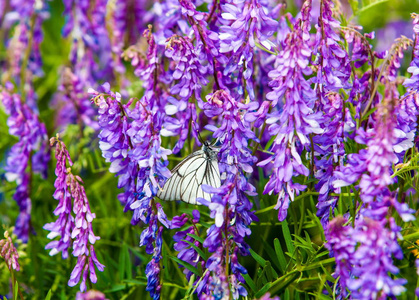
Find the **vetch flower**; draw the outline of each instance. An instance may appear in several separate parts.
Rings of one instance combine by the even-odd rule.
[[[342,166],[345,153],[344,145],[345,133],[348,128],[353,129],[355,125],[350,117],[349,111],[344,109],[344,103],[340,94],[330,92],[323,98],[322,109],[324,112],[324,134],[313,136],[313,140],[315,153],[318,158],[315,163],[317,168],[314,176],[319,180],[315,187],[319,192],[318,202],[316,206],[318,209],[317,216],[321,217],[321,221],[324,228],[328,224],[330,208],[332,208],[332,213],[336,206],[338,198],[329,196],[330,191],[339,193],[341,188],[333,188],[333,182],[335,179],[334,171],[337,166]]]
[[[348,281],[351,277],[353,256],[355,251],[356,243],[352,238],[354,229],[350,226],[344,224],[348,222],[344,217],[338,216],[329,222],[325,233],[327,242],[325,246],[330,252],[330,256],[335,258],[337,263],[334,275],[335,278],[340,277],[339,283],[342,289],[341,293],[344,298],[347,294],[346,289]]]
[[[227,90],[218,90],[207,97],[207,102],[203,105],[205,114],[209,117],[219,116],[220,128],[208,124],[206,128],[214,132],[213,137],[218,139],[221,144],[219,165],[221,175],[224,180],[221,187],[217,189],[207,186],[203,186],[204,191],[213,195],[210,203],[206,201],[200,201],[209,207],[211,216],[215,218],[215,224],[209,228],[203,246],[207,247],[209,251],[215,253],[207,260],[206,267],[222,282],[228,281],[232,288],[233,298],[238,299],[239,295],[246,296],[247,292],[240,284],[245,282],[242,275],[248,272],[236,261],[237,253],[247,256],[249,247],[243,239],[251,233],[249,226],[251,222],[257,219],[251,210],[252,205],[247,197],[255,195],[255,189],[248,181],[244,173],[251,173],[256,159],[252,156],[251,151],[248,147],[248,141],[252,139],[258,141],[255,135],[250,129],[250,125],[244,116],[248,111],[255,107],[255,103],[244,104],[234,98]],[[202,291],[208,295],[210,287],[207,283],[207,291]]]
[[[68,257],[68,249],[71,245],[73,249],[72,254],[78,259],[68,282],[68,286],[74,286],[80,282],[80,292],[86,291],[86,281],[88,276],[92,283],[96,283],[97,279],[96,274],[95,267],[100,271],[104,271],[104,265],[99,262],[95,254],[94,244],[100,237],[94,235],[92,227],[92,221],[96,217],[94,213],[91,213],[90,207],[81,178],[71,173],[71,167],[72,163],[67,150],[65,144],[57,138],[51,138],[51,145],[56,144],[56,151],[57,165],[56,172],[57,178],[55,183],[56,191],[53,196],[60,202],[53,214],[60,216],[56,222],[49,223],[44,226],[44,229],[51,231],[47,238],[52,239],[59,235],[61,240],[51,242],[44,248],[51,249],[50,255],[54,255],[61,251],[64,259]],[[66,161],[68,160],[70,167],[66,169]],[[73,199],[73,206],[70,200]],[[74,216],[70,213],[73,212]]]
[[[96,113],[92,106],[85,88],[86,82],[82,81],[70,68],[67,67],[63,69],[61,76],[61,82],[58,88],[60,92],[56,94],[54,104],[58,111],[56,115],[56,126],[64,127],[69,124],[77,124],[82,128],[85,126],[89,126],[96,130],[100,128],[94,118]]]
[[[7,181],[11,182],[15,181],[17,185],[16,191],[13,197],[18,204],[20,213],[16,221],[15,232],[20,240],[27,242],[30,229],[31,211],[31,201],[29,192],[31,184],[30,173],[40,173],[45,179],[47,175],[49,156],[48,147],[46,146],[47,138],[47,133],[45,125],[41,122],[37,114],[25,103],[21,99],[20,95],[13,92],[13,88],[12,84],[8,83],[5,88],[0,87],[0,100],[4,104],[5,110],[9,117],[7,122],[10,134],[18,137],[19,141],[12,147],[8,155],[5,168]]]
[[[339,36],[340,22],[333,17],[333,12],[334,5],[332,0],[325,0],[320,2],[320,9],[321,13],[319,17],[319,21],[316,27],[317,31],[316,36],[316,41],[317,55],[316,60],[313,64],[318,66],[317,76],[313,78],[313,81],[319,85],[317,88],[322,95],[330,91],[337,91],[341,88],[347,88],[351,86],[348,81],[351,74],[351,66],[347,51],[339,44],[342,42]]]
[[[198,210],[193,211],[192,225],[185,230],[177,231],[173,237],[173,239],[175,242],[174,246],[174,250],[179,252],[177,256],[179,259],[190,264],[196,267],[199,263],[203,268],[205,262],[201,256],[198,253],[188,242],[192,243],[197,247],[203,247],[199,242],[187,234],[194,234],[199,236],[199,232],[198,232],[195,224],[199,222],[200,218],[200,214]],[[193,273],[186,268],[183,271],[189,281]],[[178,223],[176,227],[177,229],[180,224],[184,225],[188,219],[185,214],[185,216],[182,223]],[[178,265],[182,268],[184,266]],[[172,222],[173,225],[173,219]]]
[[[197,123],[197,114],[194,101],[190,99],[192,94],[198,103],[203,103],[200,95],[202,87],[207,85],[209,81],[204,77],[207,73],[207,66],[202,64],[202,60],[200,60],[196,49],[189,38],[175,35],[167,40],[165,56],[173,60],[176,65],[172,75],[173,79],[178,81],[170,89],[171,95],[179,95],[180,100],[177,100],[172,97],[168,98],[168,102],[165,108],[166,114],[175,116],[172,118],[167,118],[165,122],[164,136],[180,136],[173,150],[174,153],[180,152],[187,138],[190,131],[192,136],[198,141],[197,132],[197,128],[190,130],[191,122]]]
[[[75,300],[108,300],[105,295],[101,292],[96,290],[90,290],[85,293],[77,292]]]
[[[353,297],[359,299],[385,299],[388,297],[400,295],[405,289],[402,285],[406,284],[407,280],[403,278],[394,278],[388,273],[397,275],[399,272],[398,268],[393,265],[392,256],[398,259],[402,259],[403,255],[400,246],[397,242],[398,235],[397,234],[398,230],[394,231],[393,218],[389,220],[390,229],[385,227],[387,220],[377,221],[366,218],[356,225],[356,232],[352,237],[359,245],[354,253],[352,263],[352,276],[347,283],[348,287],[352,292]]]
[[[341,289],[341,295],[346,297],[347,293],[346,288],[351,291],[351,296],[358,299],[385,299],[388,297],[400,295],[405,289],[403,286],[407,281],[401,278],[394,279],[389,273],[397,275],[399,272],[398,268],[393,265],[392,256],[398,259],[403,257],[401,249],[397,242],[399,228],[395,226],[394,219],[378,221],[362,217],[355,222],[355,228],[344,224],[346,221],[341,215],[330,222],[326,234],[327,243],[326,246],[331,252],[329,253],[336,258],[337,268],[336,266],[335,277],[340,277],[339,282]],[[387,224],[390,228],[386,227]]]
[[[309,135],[313,133],[317,134],[324,133],[319,124],[322,115],[313,112],[314,103],[316,96],[305,76],[309,75],[313,72],[308,66],[312,52],[308,45],[309,35],[309,17],[311,6],[311,1],[305,1],[302,10],[302,17],[296,21],[293,31],[289,33],[284,41],[284,48],[279,52],[276,63],[276,69],[270,72],[272,91],[267,94],[267,98],[272,101],[273,108],[284,99],[284,103],[281,112],[273,112],[267,120],[270,135],[276,137],[270,150],[275,154],[257,165],[262,167],[268,164],[273,164],[272,174],[264,190],[265,195],[273,193],[278,194],[278,200],[275,209],[279,210],[278,217],[281,221],[285,219],[290,201],[306,187],[292,180],[293,175],[302,175],[306,176],[310,173],[303,163],[300,154],[304,148],[308,148],[310,144]]]
[[[5,261],[9,269],[10,270],[14,269],[12,270],[20,271],[20,266],[18,261],[19,257],[19,255],[16,248],[15,247],[11,238],[8,231],[4,231],[4,239],[0,239],[0,257],[2,257]]]
[[[251,100],[255,99],[254,87],[254,83],[252,79],[253,69],[253,58],[256,45],[258,44],[270,50],[276,45],[269,39],[278,28],[278,22],[272,19],[268,14],[269,9],[264,2],[257,0],[251,0],[247,1],[235,1],[228,3],[222,5],[221,22],[229,25],[222,25],[220,28],[219,40],[220,38],[220,53],[231,53],[228,62],[224,70],[224,75],[229,76],[239,69],[239,80],[243,77],[244,83],[238,81],[238,85],[245,87]],[[243,88],[241,88],[238,93],[243,96]]]
[[[149,77],[149,88],[141,99],[137,101],[134,107],[130,109],[131,101],[124,106],[121,102],[121,95],[110,91],[109,84],[103,86],[105,93],[99,93],[93,90],[88,91],[94,96],[93,100],[99,107],[99,124],[102,129],[99,136],[101,140],[100,145],[103,155],[111,163],[110,170],[119,176],[118,188],[125,187],[125,192],[119,195],[120,200],[125,206],[125,210],[134,210],[131,222],[134,225],[142,222],[147,225],[141,234],[140,241],[140,246],[145,246],[147,254],[154,254],[146,268],[147,289],[153,299],[159,299],[161,287],[160,281],[162,236],[163,227],[158,225],[158,221],[169,229],[171,225],[161,206],[155,203],[153,199],[160,187],[163,186],[164,180],[170,176],[170,172],[167,168],[167,156],[171,151],[161,147],[161,133],[164,116],[159,109],[160,104],[153,89],[155,83],[153,77]]]

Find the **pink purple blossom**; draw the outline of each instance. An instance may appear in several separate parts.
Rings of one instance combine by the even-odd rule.
[[[53,198],[60,201],[54,213],[59,218],[54,222],[44,225],[44,229],[49,230],[48,238],[53,239],[60,235],[60,240],[51,242],[44,248],[51,249],[50,254],[51,256],[61,252],[64,259],[68,257],[68,250],[71,245],[73,257],[77,257],[77,262],[71,274],[68,284],[70,286],[74,286],[80,282],[80,292],[86,291],[86,281],[88,277],[91,283],[97,283],[95,267],[100,271],[103,271],[105,266],[98,261],[94,247],[95,242],[101,238],[93,234],[92,221],[96,218],[95,214],[91,212],[90,207],[82,181],[80,177],[71,173],[72,162],[69,156],[68,151],[64,143],[57,138],[51,138],[51,146],[56,145],[56,151],[57,165],[56,172],[57,178],[55,183],[56,191]],[[69,164],[69,168],[65,168],[67,160]]]

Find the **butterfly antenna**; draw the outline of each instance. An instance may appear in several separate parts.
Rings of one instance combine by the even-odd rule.
[[[199,130],[196,128],[195,123],[196,125],[195,121],[192,121],[192,125],[193,124],[195,128],[194,129],[196,132],[199,140],[203,145],[204,143],[204,141],[201,136]]]

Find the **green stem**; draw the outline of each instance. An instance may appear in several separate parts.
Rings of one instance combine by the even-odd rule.
[[[319,193],[317,192],[308,192],[306,193],[305,193],[296,197],[295,197],[294,201],[299,200],[311,195],[317,195],[318,197]],[[270,212],[276,205],[276,204],[262,209],[254,213],[257,214],[261,214],[266,212]]]

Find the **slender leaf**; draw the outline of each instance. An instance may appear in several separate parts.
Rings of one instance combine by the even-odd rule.
[[[280,269],[281,273],[284,274],[286,269],[287,264],[284,253],[283,254],[282,248],[278,239],[279,238],[275,238],[274,241],[274,246],[278,261],[279,261]]]
[[[193,273],[198,276],[200,276],[199,272],[198,272],[197,268],[190,264],[181,260],[176,257],[172,256],[170,256],[171,259],[183,266],[187,269]]]

